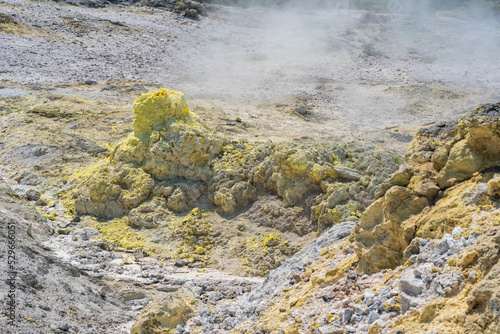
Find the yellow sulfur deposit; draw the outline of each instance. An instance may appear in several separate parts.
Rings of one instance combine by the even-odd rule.
[[[188,124],[193,122],[193,114],[189,112],[188,106],[185,98],[182,92],[173,91],[163,88],[161,88],[155,91],[143,94],[133,102],[133,107],[135,118],[133,122],[134,135],[139,138],[147,138],[156,130],[169,125],[168,123],[174,121],[182,121]]]

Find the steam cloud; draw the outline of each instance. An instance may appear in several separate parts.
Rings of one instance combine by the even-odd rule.
[[[498,21],[494,19],[492,7],[496,3],[485,1],[436,1],[356,0],[351,1],[351,11],[334,12],[337,1],[291,1],[238,1],[249,8],[244,10],[234,7],[228,7],[219,15],[225,24],[212,28],[205,43],[187,48],[185,57],[186,75],[177,78],[178,85],[189,94],[228,99],[251,100],[270,100],[283,95],[300,93],[317,94],[316,87],[327,82],[351,82],[397,84],[444,84],[454,87],[462,87],[500,92],[500,66],[498,59],[500,48],[500,30]],[[359,8],[373,9],[371,17],[368,10]]]

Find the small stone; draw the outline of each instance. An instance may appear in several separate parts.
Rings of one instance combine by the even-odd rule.
[[[417,307],[425,302],[422,299],[418,298],[414,298],[410,300],[410,307],[413,308]]]
[[[188,261],[183,259],[176,259],[174,265],[177,267],[183,267],[187,265],[188,265]]]
[[[227,327],[233,327],[234,321],[235,319],[231,317],[226,317],[222,323],[222,325],[226,326]]]
[[[198,262],[194,263],[188,265],[189,268],[200,269],[205,267],[205,264],[201,262]]]
[[[428,257],[429,258],[427,254],[420,254],[418,255],[418,259],[417,263],[423,263],[428,261]]]
[[[159,285],[156,285],[155,289],[159,291],[168,292],[174,292],[180,289],[180,287],[175,285],[167,284],[163,284]]]
[[[349,271],[347,275],[347,279],[354,280],[357,278],[359,273],[356,271],[351,271],[353,270]]]
[[[411,295],[416,296],[422,293],[425,288],[425,284],[424,283],[421,279],[417,278],[416,278],[414,274],[408,270],[406,270],[401,276],[400,278],[399,285],[400,290]]]
[[[429,272],[425,266],[419,266],[413,270],[414,275],[418,278],[423,276]]]
[[[454,237],[459,234],[464,232],[464,230],[459,226],[455,227],[452,231],[452,236]]]
[[[379,319],[379,315],[378,312],[374,311],[371,311],[368,316],[368,323],[371,324]]]
[[[379,297],[384,298],[382,299],[386,299],[389,298],[391,291],[389,287],[383,286],[385,287],[382,287],[379,293]]]
[[[333,325],[325,325],[327,326],[323,326],[316,329],[316,333],[319,334],[342,334],[344,333],[344,329],[340,327]]]
[[[434,266],[437,267],[442,267],[446,261],[447,258],[445,257],[441,257],[437,258],[437,259],[433,261]]]
[[[361,315],[363,315],[367,313],[367,312],[366,308],[362,305],[358,304],[354,304],[353,306],[356,314]]]
[[[362,177],[356,170],[343,166],[338,165],[334,167],[335,170],[340,178],[347,180],[355,181],[359,181]]]
[[[453,239],[452,235],[448,234],[445,234],[440,242],[436,245],[436,249],[439,253],[440,254],[446,253],[449,249],[451,244],[453,243]]]
[[[39,200],[41,196],[40,192],[34,189],[29,189],[26,193],[25,195],[26,199],[30,200],[31,201],[37,201]]]
[[[408,259],[408,261],[412,264],[417,263],[418,261],[418,255],[416,254],[411,255]]]
[[[446,274],[442,275],[439,279],[439,283],[442,287],[446,295],[448,296],[452,295],[457,292],[460,285],[460,282],[463,277],[461,274],[457,273],[453,273],[451,274]]]
[[[354,313],[354,310],[350,308],[344,308],[340,311],[339,316],[339,318],[344,322],[349,322],[351,319]]]
[[[58,234],[63,235],[68,235],[70,233],[71,229],[69,228],[62,228],[58,229]]]
[[[195,317],[193,320],[193,323],[198,326],[202,326],[202,322],[200,318],[199,317]]]
[[[199,17],[199,12],[194,9],[188,9],[187,11],[186,9],[184,16],[190,18],[194,19],[198,19]]]
[[[345,331],[348,333],[356,333],[356,331],[357,331],[355,327],[351,326],[345,326]]]
[[[42,197],[36,202],[37,205],[42,206],[47,206],[48,204],[48,200],[46,198]]]
[[[146,296],[147,295],[143,292],[138,290],[132,289],[125,289],[120,292],[120,297],[123,301],[127,302],[127,301],[144,299]]]
[[[458,243],[454,243],[452,244],[451,245],[449,250],[446,254],[453,255],[458,253],[464,248],[462,244]]]
[[[62,321],[58,323],[57,328],[58,329],[65,331],[69,331],[70,327],[68,323],[63,321]]]
[[[402,313],[404,313],[410,309],[411,296],[410,296],[403,292],[402,291],[400,295],[400,299],[401,309]]]
[[[477,271],[473,270],[469,273],[469,277],[475,279],[476,277],[476,272]]]
[[[361,333],[367,333],[368,331],[369,326],[366,324],[360,324],[358,327],[358,332]]]
[[[371,298],[375,297],[375,293],[370,289],[365,289],[364,296],[365,299],[370,298]]]

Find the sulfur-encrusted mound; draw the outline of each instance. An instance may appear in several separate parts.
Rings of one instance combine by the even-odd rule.
[[[176,211],[186,211],[203,193],[200,186],[187,187],[174,182],[179,179],[207,182],[213,174],[209,161],[222,152],[226,140],[214,133],[197,119],[196,115],[189,111],[184,94],[162,88],[141,96],[134,101],[134,113],[136,117],[133,123],[134,132],[115,148],[109,162],[90,176],[78,193],[75,202],[75,209],[82,214],[91,214],[101,217],[110,218],[123,216],[150,198],[160,196],[168,198],[168,207]],[[175,190],[164,184],[165,180],[172,181]]]
[[[163,88],[156,91],[144,94],[134,101],[134,117],[133,126],[134,132],[128,136],[124,142],[118,145],[112,157],[111,162],[126,162],[142,168],[149,174],[158,180],[166,180],[178,178],[207,181],[212,175],[212,170],[208,164],[211,159],[220,154],[225,143],[225,139],[214,133],[198,119],[196,115],[189,111],[184,95],[179,92],[171,91]]]
[[[240,237],[239,246],[224,255],[241,257],[240,269],[252,275],[261,275],[274,268],[297,249],[298,245],[289,245],[285,238],[273,247],[261,247],[254,233],[262,234],[294,232],[298,238],[315,231],[321,232],[328,227],[343,221],[356,221],[381,190],[381,182],[396,169],[400,159],[390,153],[381,151],[370,144],[350,144],[252,143],[229,140],[212,131],[189,109],[182,93],[161,88],[143,95],[134,101],[133,132],[113,150],[109,161],[90,167],[74,193],[74,206],[77,213],[110,219],[117,218],[134,230],[150,236],[146,238],[169,248],[168,255],[193,261],[209,262],[210,252],[216,254],[218,246],[229,247],[226,243],[231,238]],[[200,238],[179,228],[180,215],[199,209],[209,212],[217,211],[225,216],[210,218],[221,221],[209,234],[217,247],[205,242],[198,244]],[[238,228],[237,234],[224,225],[232,219]],[[247,232],[240,219],[252,222],[252,228]],[[152,231],[145,230],[162,226],[160,238]],[[203,256],[197,253],[198,246],[203,247]]]
[[[78,213],[110,218],[126,215],[134,209],[133,216],[144,209],[136,209],[143,203],[156,197],[157,207],[167,208],[176,212],[189,211],[208,189],[208,199],[224,213],[231,213],[256,201],[259,191],[272,191],[282,198],[285,206],[296,205],[312,192],[321,193],[326,195],[316,199],[311,218],[323,227],[348,219],[355,220],[379,190],[379,183],[397,167],[397,160],[390,154],[378,151],[373,146],[325,144],[302,145],[289,143],[277,144],[270,143],[255,145],[229,141],[210,130],[189,110],[183,93],[162,89],[143,95],[134,101],[134,111],[133,132],[114,149],[109,162],[96,170],[84,183],[76,195],[75,206]],[[153,224],[139,222],[136,218],[128,220],[134,226],[148,226]]]

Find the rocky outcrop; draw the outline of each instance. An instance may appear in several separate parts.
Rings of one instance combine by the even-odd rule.
[[[182,292],[178,291],[156,299],[144,309],[136,320],[130,332],[132,334],[156,334],[175,333],[178,325],[179,325],[188,319],[188,314],[193,311],[192,306],[196,301],[194,297]]]
[[[359,259],[358,269],[367,273],[373,273],[385,268],[393,268],[405,262],[403,254],[414,237],[436,238],[450,232],[456,226],[469,227],[474,219],[474,212],[491,202],[497,194],[498,175],[494,173],[485,173],[473,179],[473,176],[500,165],[500,134],[499,127],[500,104],[478,106],[468,115],[453,123],[444,124],[419,131],[407,151],[407,162],[383,184],[379,199],[369,207],[353,233],[352,239],[356,244],[356,249]]]
[[[291,238],[280,238],[281,233],[294,232],[298,238],[316,231],[320,233],[341,221],[357,221],[363,211],[381,190],[381,182],[398,167],[399,158],[392,154],[378,150],[372,144],[342,144],[253,143],[230,140],[209,129],[189,108],[182,93],[162,88],[142,95],[134,101],[133,132],[113,149],[108,159],[75,174],[76,183],[71,197],[74,201],[74,211],[80,215],[91,215],[106,219],[115,219],[100,227],[108,241],[117,243],[122,247],[136,247],[178,258],[203,266],[211,263],[211,253],[217,253],[217,247],[229,247],[227,241],[235,235],[222,219],[233,219],[251,208],[253,203],[259,203],[246,215],[255,227],[268,226],[272,231],[252,231],[239,221],[235,223],[236,235],[242,237],[230,252],[224,252],[224,256],[237,256],[241,269],[248,275],[264,275],[301,247]],[[211,226],[207,236],[192,235],[185,223],[193,221],[188,211],[196,211],[200,226]],[[277,244],[271,246],[262,242],[268,235],[276,235]],[[217,212],[223,216],[208,218],[202,211]],[[152,229],[161,228],[162,238],[158,238]],[[124,223],[128,225],[121,235],[113,235],[123,229]],[[218,224],[211,224],[214,218]]]
[[[223,213],[230,214],[254,202],[260,192],[273,192],[283,199],[283,206],[295,206],[312,194],[320,196],[311,201],[312,209],[311,219],[320,226],[319,230],[343,220],[357,220],[361,212],[380,189],[380,182],[395,169],[398,161],[393,155],[379,151],[367,144],[340,145],[335,143],[304,145],[285,143],[278,144],[270,143],[260,144],[232,142],[209,129],[188,107],[183,94],[165,89],[160,89],[143,95],[134,101],[134,111],[133,132],[114,149],[108,163],[89,169],[83,183],[75,194],[75,210],[81,214],[90,214],[105,218],[113,218],[145,211],[137,207],[153,199],[158,203],[165,199],[166,204],[156,204],[163,208],[178,212],[189,211],[203,195]],[[150,227],[155,224],[142,224],[134,218],[129,220],[133,226]]]
[[[121,217],[151,199],[159,196],[166,199],[168,208],[175,211],[187,211],[204,192],[203,187],[199,182],[207,182],[214,173],[208,162],[222,152],[225,139],[214,133],[198,120],[197,116],[190,111],[182,93],[161,89],[144,95],[134,101],[134,110],[135,118],[133,124],[134,132],[129,135],[126,140],[118,145],[110,157],[110,161],[95,171],[91,170],[84,184],[76,194],[75,209],[81,214],[91,214],[106,218]]]

